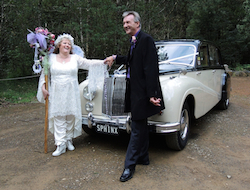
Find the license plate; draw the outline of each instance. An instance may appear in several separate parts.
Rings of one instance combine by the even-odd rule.
[[[118,131],[118,127],[116,126],[114,126],[106,124],[97,124],[96,127],[96,132],[108,134],[119,135]]]

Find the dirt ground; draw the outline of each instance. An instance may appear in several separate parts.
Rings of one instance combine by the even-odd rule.
[[[54,142],[52,134],[48,133],[48,153],[44,154],[44,104],[35,103],[0,106],[0,190],[42,190],[49,189],[53,190],[70,189],[159,189],[174,189],[225,190],[250,189],[250,77],[243,78],[232,78],[232,90],[229,109],[224,111],[213,109],[206,115],[193,123],[189,143],[183,151],[173,151],[166,148],[164,144],[163,138],[154,135],[150,136],[150,146],[149,151],[151,164],[147,166],[138,165],[133,178],[125,183],[120,182],[119,178],[122,172],[129,136],[114,137],[110,136],[89,136],[85,134],[73,140],[76,150],[69,151],[58,157],[52,157],[52,153],[55,149]]]

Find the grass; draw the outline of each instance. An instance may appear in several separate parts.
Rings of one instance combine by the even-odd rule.
[[[37,88],[39,79],[39,77],[34,77],[36,78],[22,79],[18,80],[14,80],[0,81],[0,105],[5,104],[12,103],[16,104],[17,103],[24,103],[37,102],[36,96],[37,92]],[[84,73],[79,74],[78,77],[79,81],[83,81],[86,77],[86,73],[82,72]]]
[[[35,101],[36,99],[37,86],[38,78],[33,78],[31,79],[14,80],[8,81],[0,81],[0,105],[4,103],[25,103]]]

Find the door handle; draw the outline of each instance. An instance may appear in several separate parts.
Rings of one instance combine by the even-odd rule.
[[[196,72],[196,75],[200,75],[202,73],[200,72]]]

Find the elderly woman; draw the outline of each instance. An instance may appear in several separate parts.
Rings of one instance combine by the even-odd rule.
[[[68,34],[64,34],[57,37],[55,44],[55,49],[54,53],[50,55],[49,61],[50,65],[49,72],[50,79],[49,86],[49,91],[45,89],[45,81],[43,71],[40,77],[38,89],[37,97],[40,102],[44,102],[47,96],[49,96],[49,129],[54,135],[55,140],[55,144],[58,148],[51,154],[54,156],[58,156],[66,152],[66,148],[71,151],[75,149],[72,142],[72,138],[78,137],[82,134],[81,111],[80,95],[78,85],[78,69],[88,69],[91,64],[104,64],[104,60],[91,60],[84,58],[72,53],[72,48],[74,44],[74,40],[72,36]]]

